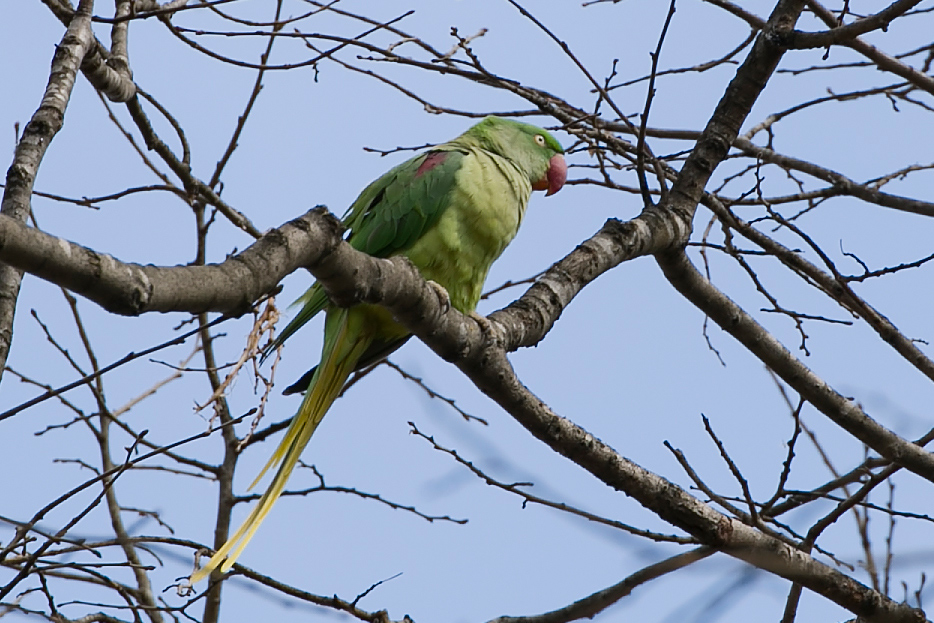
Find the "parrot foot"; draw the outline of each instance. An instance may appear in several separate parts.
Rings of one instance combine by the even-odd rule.
[[[478,324],[485,341],[494,341],[495,337],[492,323],[489,319],[475,311],[470,311],[468,316]]]
[[[428,285],[431,286],[439,300],[442,315],[448,312],[451,308],[451,300],[448,291],[440,284],[432,280],[427,280]]]

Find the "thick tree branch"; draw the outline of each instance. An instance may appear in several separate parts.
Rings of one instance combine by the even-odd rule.
[[[748,154],[762,148],[738,146],[737,134],[795,32],[794,21],[804,2],[782,0],[767,25],[760,21],[760,36],[704,131],[688,138],[699,142],[680,172],[666,169],[679,193],[626,223],[610,219],[597,233],[545,273],[517,302],[491,315],[488,327],[451,310],[405,259],[378,260],[355,252],[342,242],[341,225],[326,211],[316,210],[272,232],[244,252],[215,266],[152,267],[121,263],[108,256],[37,232],[8,218],[0,218],[0,260],[8,260],[79,293],[117,313],[138,314],[150,311],[242,312],[292,270],[305,265],[323,283],[336,304],[374,303],[386,305],[398,319],[443,357],[453,362],[537,437],[614,488],[623,491],[712,550],[722,551],[814,590],[869,621],[921,621],[923,616],[813,559],[787,540],[776,538],[737,517],[724,515],[660,476],[641,468],[543,404],[515,375],[505,353],[541,341],[576,294],[604,272],[635,256],[656,255],[672,281],[690,290],[704,286],[677,272],[698,202],[711,200],[704,190],[732,144]],[[460,76],[517,93],[568,125],[570,131],[587,140],[607,134],[614,127],[550,95],[485,72],[476,61],[479,73],[465,71],[470,66],[443,59],[434,64],[391,58],[409,65]],[[822,396],[838,418],[844,418],[890,460],[902,461],[901,453],[919,450],[878,425],[828,388],[804,367],[798,382],[803,396]],[[186,153],[177,158],[151,129],[139,102],[129,93],[129,109],[151,148],[155,148],[182,180],[191,203],[210,202],[248,232],[259,235],[248,221],[214,195],[215,181],[205,184],[192,177]],[[628,592],[641,576],[634,577],[561,610],[527,620],[558,621],[594,614]],[[883,337],[889,334],[901,354],[911,352],[930,374],[931,362],[879,319],[869,307],[865,316]],[[837,189],[886,206],[900,199],[872,190],[858,196],[858,184],[837,177],[828,180]],[[106,69],[126,64],[125,30],[118,29]],[[385,621],[385,614],[355,612],[357,599],[350,603],[322,603],[367,620]],[[618,136],[611,136],[611,147],[599,153],[613,159],[612,151],[631,156],[633,147]],[[67,23],[77,22],[64,0],[44,0]],[[734,311],[712,293],[706,303],[734,321]],[[83,68],[96,53],[102,58],[110,54],[95,42],[85,57]],[[769,354],[789,366],[798,363],[787,351]],[[126,24],[127,0],[117,0],[119,23]],[[845,27],[830,31],[836,37],[854,37],[856,28]],[[926,470],[930,457],[922,449],[913,460]],[[762,160],[782,158],[767,150],[752,154]],[[222,516],[230,482],[221,481]],[[777,164],[806,171],[802,164],[786,160]],[[235,568],[258,583],[269,580]],[[213,372],[217,362],[208,358],[205,368]],[[743,327],[756,337],[761,327]],[[732,11],[733,3],[713,2]],[[837,276],[832,267],[827,290]],[[304,593],[288,593],[318,603]],[[603,150],[601,137],[590,143]],[[912,3],[900,0],[891,5],[901,7]],[[792,268],[793,258],[779,258]],[[388,59],[396,44],[384,51]]]
[[[19,224],[25,223],[31,208],[30,200],[39,166],[52,140],[63,125],[65,112],[74,86],[79,66],[82,62],[92,41],[91,20],[94,0],[82,0],[54,55],[49,80],[41,103],[25,128],[15,151],[13,162],[7,172],[2,202],[0,206],[0,217]],[[0,265],[0,372],[5,366],[12,340],[13,321],[23,273],[10,265]]]
[[[705,544],[773,573],[798,582],[867,620],[891,623],[897,621],[924,621],[923,613],[894,601],[817,561],[807,554],[783,542],[716,511],[671,482],[631,462],[572,422],[557,415],[518,380],[502,350],[490,348],[456,364],[483,391],[505,409],[528,430],[554,450],[573,461],[608,485],[627,494],[666,521],[684,530]],[[418,335],[434,348],[432,337]]]
[[[341,223],[322,206],[269,233],[243,252],[220,264],[204,266],[159,267],[120,262],[112,257],[23,225],[9,217],[0,216],[0,260],[84,296],[111,312],[126,315],[137,315],[147,312],[183,311],[193,313],[212,311],[232,314],[243,313],[261,296],[273,289],[283,277],[300,267],[313,265],[340,243],[342,230]]]
[[[777,66],[785,51],[781,43],[786,35],[792,30],[803,8],[804,0],[783,0],[778,2],[769,20],[756,40],[749,54],[726,89],[703,132],[684,164],[671,190],[671,200],[667,208],[673,211],[687,222],[691,221],[712,173],[726,157],[753,105],[757,100]]]
[[[925,479],[934,482],[934,454],[900,437],[871,418],[853,401],[843,397],[793,355],[773,336],[737,305],[702,276],[683,252],[671,252],[659,259],[659,263],[672,285],[727,332],[739,341],[796,391],[830,419],[884,457],[905,467]]]
[[[934,78],[919,71],[858,38],[847,38],[841,44],[861,54],[877,65],[880,69],[897,75],[907,80],[914,85],[930,93],[934,93]],[[725,0],[704,0],[709,3],[720,7],[744,19],[751,27],[759,29],[763,28],[765,23],[759,17],[745,11],[733,3]],[[836,29],[841,29],[833,12],[828,9],[815,0],[807,0],[807,4],[811,11],[827,25],[832,29],[827,33],[834,33]],[[802,33],[794,32],[789,34],[789,45],[794,45],[796,36],[819,36],[824,33]],[[882,14],[890,10],[895,5],[890,5]],[[840,35],[829,34],[825,35],[832,38]]]
[[[715,288],[695,269],[683,251],[669,251],[655,256],[667,278],[677,289],[747,347],[796,390],[836,423],[890,460],[903,463],[910,470],[934,482],[934,455],[889,431],[869,417],[856,405],[838,394],[798,360],[777,340],[743,310]],[[728,148],[736,141],[740,127],[784,52],[777,44],[794,24],[803,7],[803,1],[779,2],[749,55],[737,72],[673,186],[671,209],[690,221],[712,172],[726,156]]]
[[[650,208],[634,219],[624,222],[614,219],[609,219],[599,231],[550,268],[518,299],[505,308],[490,315],[490,319],[500,324],[505,330],[503,348],[510,352],[522,347],[533,346],[545,337],[566,307],[581,290],[600,275],[627,260],[653,254],[678,245],[689,233],[685,228],[685,223],[668,212],[655,208]]]
[[[858,38],[844,44],[867,58],[877,65],[880,69],[897,75],[907,80],[914,85],[934,95],[934,78],[906,64]],[[836,18],[831,11],[827,9],[815,0],[807,0],[808,7],[826,24],[832,28],[837,26]]]
[[[115,102],[126,102],[135,96],[137,90],[128,67],[113,67],[107,63],[111,55],[102,43],[92,34],[92,40],[88,50],[81,63],[81,71],[92,85],[109,99]],[[64,0],[41,0],[66,27],[70,25],[75,14],[72,10],[70,4]]]
[[[679,487],[629,461],[579,427],[551,411],[517,379],[497,339],[511,345],[520,341],[497,321],[487,334],[475,321],[446,306],[410,263],[400,258],[385,260],[370,258],[341,243],[338,222],[319,208],[271,233],[242,254],[224,264],[256,265],[248,258],[269,252],[278,260],[261,262],[261,273],[270,278],[259,289],[277,281],[276,271],[287,272],[286,261],[308,264],[337,304],[382,303],[391,309],[397,318],[444,358],[455,361],[480,389],[493,398],[537,437],[614,488],[624,491],[674,526],[680,527],[706,544],[797,582],[870,620],[909,621],[922,620],[915,610],[895,603],[774,538],[714,511]],[[175,282],[173,271],[200,285],[192,290],[209,290],[208,300],[223,299],[224,288],[210,288],[211,283],[230,279],[227,271],[238,272],[228,266],[161,268],[124,265],[110,259],[96,262],[103,275],[117,276],[122,272],[138,273],[153,285],[149,307],[181,300],[193,293],[168,294],[160,291]],[[304,254],[292,246],[299,242],[308,244],[308,237],[321,243]],[[101,281],[92,278],[86,292],[107,301],[94,286]],[[244,293],[244,285],[224,283],[230,292]],[[50,243],[56,239],[30,230]],[[254,282],[248,270],[240,279]],[[65,244],[67,251],[62,260],[75,251]],[[85,269],[78,274],[87,278]]]
[[[830,30],[818,32],[807,32],[795,31],[789,35],[785,42],[787,47],[795,49],[820,48],[849,42],[859,36],[875,30],[885,30],[892,21],[915,6],[920,4],[921,0],[898,0],[881,11],[846,25],[833,25]]]
[[[934,362],[920,350],[915,342],[901,333],[889,319],[856,294],[838,274],[830,275],[809,261],[801,254],[790,249],[764,234],[748,223],[740,219],[712,196],[707,196],[704,201],[705,205],[713,211],[722,222],[735,230],[773,256],[785,265],[797,273],[805,276],[846,309],[864,319],[881,338],[890,345],[904,358],[934,382]]]

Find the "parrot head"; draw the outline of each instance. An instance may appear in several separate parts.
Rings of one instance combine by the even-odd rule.
[[[465,134],[477,139],[485,148],[512,161],[528,176],[533,189],[546,191],[546,196],[552,195],[562,188],[567,178],[567,165],[563,156],[564,151],[559,142],[545,130],[533,125],[493,116],[488,116],[468,130]]]

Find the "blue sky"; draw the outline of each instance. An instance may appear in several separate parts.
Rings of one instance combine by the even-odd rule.
[[[479,621],[558,608],[682,549],[648,542],[550,509],[538,507],[484,483],[410,431],[409,422],[502,482],[533,482],[531,492],[640,527],[670,533],[674,529],[544,447],[451,367],[414,339],[391,360],[490,425],[471,423],[388,368],[378,369],[335,404],[303,456],[333,484],[373,492],[426,513],[469,519],[467,525],[433,522],[349,495],[329,493],[281,500],[239,561],[249,567],[312,592],[351,600],[375,583],[400,574],[363,597],[359,606],[421,621]],[[741,493],[704,430],[701,415],[707,416],[760,500],[771,496],[794,425],[774,383],[762,364],[713,324],[707,329],[725,367],[704,341],[702,314],[673,290],[651,258],[640,258],[605,274],[576,298],[541,345],[510,357],[522,380],[547,404],[646,468],[687,487],[691,485],[662,441],[682,450],[714,489],[733,496]],[[369,181],[408,156],[397,153],[382,157],[364,150],[442,142],[468,128],[470,119],[426,113],[421,105],[375,79],[323,62],[319,68],[271,73],[224,178],[223,197],[265,231],[321,203],[340,215]],[[132,26],[130,56],[136,82],[176,115],[188,134],[196,176],[209,178],[252,88],[254,71],[215,63],[179,43],[154,19]],[[398,26],[447,51],[452,25],[464,36],[489,29],[471,44],[490,71],[554,93],[585,109],[594,106],[590,85],[560,48],[505,1],[380,2],[376,16],[387,20],[415,8]],[[820,106],[793,116],[775,128],[774,148],[863,180],[930,159],[930,119],[922,109],[880,97]],[[858,321],[854,327],[808,323],[809,367],[887,426],[911,439],[930,428],[931,384]],[[192,261],[195,241],[190,209],[170,193],[145,193],[89,209],[38,198],[32,203],[41,228],[127,261],[171,265]],[[596,620],[739,621],[779,617],[789,585],[720,554],[638,590]],[[91,87],[79,77],[64,123],[40,170],[36,190],[76,197],[95,196],[157,181],[115,129]],[[33,432],[70,420],[71,413],[50,401],[0,425],[16,449],[0,456],[5,482],[0,515],[23,520],[90,474],[73,463],[52,463],[55,458],[98,460],[93,441],[80,424],[36,437]],[[488,286],[531,276],[565,255],[610,218],[631,219],[642,209],[638,196],[570,184],[554,197],[534,196],[520,234],[491,272]],[[668,3],[632,0],[618,4],[529,6],[601,81],[617,58],[620,79],[645,76]],[[854,252],[874,268],[916,260],[930,252],[931,225],[923,218],[844,198],[827,201],[800,221],[842,268],[860,271],[841,251]],[[0,66],[0,118],[7,155],[14,147],[13,122],[26,123],[41,98],[52,53],[64,29],[40,2],[16,2],[0,22],[0,40],[15,42],[17,58]],[[49,343],[30,312],[33,308],[65,348],[87,366],[71,314],[58,288],[27,277],[19,305],[10,367],[57,387],[77,375]],[[211,542],[215,486],[206,480],[143,470],[120,478],[118,490],[125,506],[155,509],[178,537]],[[662,56],[661,67],[680,67],[723,55],[747,35],[747,27],[704,2],[680,2]],[[736,69],[726,64],[708,72],[660,77],[650,122],[655,127],[700,130]],[[128,412],[126,421],[162,444],[205,430],[205,417],[191,408],[211,395],[202,374],[189,373]],[[435,104],[486,113],[530,108],[514,96],[450,77],[358,59],[354,50],[340,58],[391,76]],[[927,293],[933,270],[926,266],[855,286],[911,338],[932,339]],[[114,318],[82,300],[78,306],[102,364],[170,338],[183,315]],[[746,125],[804,99],[897,81],[881,72],[850,70],[775,76]],[[340,616],[234,579],[224,593],[224,620],[332,620]],[[734,261],[711,252],[712,280],[796,352],[800,338],[788,318],[758,311],[768,305]],[[848,314],[767,259],[752,258],[761,277],[789,308],[846,320]],[[914,589],[933,558],[926,521],[899,521],[893,577]],[[146,357],[106,376],[104,381],[112,408],[134,398],[172,370]],[[841,472],[859,464],[864,451],[815,410],[802,413]],[[321,327],[315,323],[290,341],[276,376],[282,388],[318,359]],[[831,478],[812,445],[801,440],[789,487],[807,489]],[[931,17],[868,38],[894,53],[928,42]],[[831,528],[821,545],[854,565],[862,557],[851,519]],[[159,591],[190,571],[188,551],[163,548],[152,580]],[[931,514],[931,500],[918,477],[901,473],[895,480],[902,509]],[[216,262],[252,240],[222,221],[215,226],[207,253]],[[203,37],[199,42],[253,63],[265,41]],[[854,53],[836,47],[825,62],[822,50],[788,54],[782,68],[857,61]],[[842,620],[847,613],[820,597],[804,593],[801,620]],[[267,442],[244,454],[236,477],[241,493],[273,450]],[[220,358],[236,359],[250,325],[244,320],[224,324]],[[930,198],[931,174],[922,172],[887,186],[888,192]],[[323,14],[302,26],[309,31],[357,34],[361,25]],[[0,408],[14,406],[38,393],[6,373]],[[231,405],[240,414],[256,404],[251,378],[244,374],[230,392]],[[107,516],[97,508],[74,532],[91,540],[108,532]],[[613,91],[624,112],[642,111],[645,84]],[[290,417],[299,400],[273,393],[267,421]],[[282,309],[311,283],[301,271],[283,281]],[[43,525],[55,530],[92,498],[84,496],[49,516]],[[188,448],[200,460],[218,460],[221,442],[214,436]],[[766,168],[766,193],[795,192],[781,171]],[[270,19],[273,2],[233,4],[239,15]],[[295,41],[280,44],[271,61],[284,63],[308,56]],[[167,534],[154,520],[126,516],[134,534]],[[504,306],[522,291],[514,288],[480,304],[484,314]],[[173,21],[196,29],[217,23],[193,10]],[[153,357],[177,365],[192,349],[190,342]],[[869,526],[880,548],[889,526],[880,514]],[[653,142],[660,155],[690,148],[690,142]],[[805,508],[787,521],[806,528],[819,511]],[[79,388],[68,398],[93,413],[91,394]],[[292,477],[296,489],[317,482],[307,469]],[[95,610],[76,604],[61,608],[70,617]],[[764,17],[770,4],[758,1],[743,5]],[[345,10],[370,11],[370,3],[346,1]],[[22,602],[41,610],[43,598],[32,593]],[[710,215],[701,210],[695,222],[699,237]],[[619,172],[618,182],[636,185],[632,172]],[[713,184],[739,166],[727,161]],[[591,162],[581,153],[568,157],[572,165]],[[61,596],[86,598],[61,584]],[[880,489],[872,500],[883,505],[888,491]],[[287,4],[286,12],[303,12],[303,3]],[[0,541],[14,532],[0,525]],[[590,174],[572,167],[571,179]]]

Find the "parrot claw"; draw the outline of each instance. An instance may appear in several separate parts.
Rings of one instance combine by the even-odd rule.
[[[482,334],[487,341],[492,341],[494,338],[493,324],[489,319],[475,311],[472,311],[467,315],[476,322],[479,326]]]
[[[448,312],[451,308],[451,300],[448,291],[440,284],[432,280],[428,280],[427,283],[434,291],[439,300],[442,315]]]

